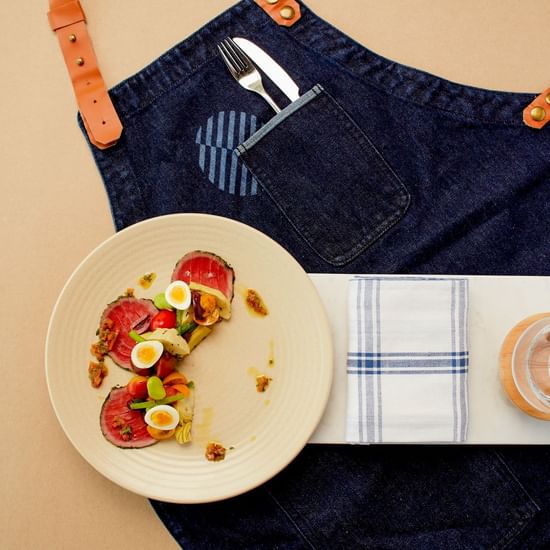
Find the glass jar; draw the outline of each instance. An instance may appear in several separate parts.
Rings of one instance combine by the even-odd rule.
[[[527,403],[529,407],[523,407],[513,399],[515,403],[528,413],[541,418],[550,420],[550,315],[529,324],[520,334],[513,349],[511,361],[511,372],[514,385],[523,400]]]

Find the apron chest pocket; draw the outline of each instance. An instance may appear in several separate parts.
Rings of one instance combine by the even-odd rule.
[[[316,86],[275,116],[240,146],[235,151],[294,228],[320,257],[334,266],[344,265],[356,257],[401,219],[409,205],[410,197],[405,187],[368,138],[338,103],[320,85]]]

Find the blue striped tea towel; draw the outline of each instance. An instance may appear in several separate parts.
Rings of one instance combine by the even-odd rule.
[[[466,439],[468,412],[467,394],[468,348],[467,314],[468,298],[468,280],[458,278],[384,276],[358,276],[349,281],[349,342],[347,362],[348,393],[347,400],[347,441],[354,443],[407,442],[460,442]]]

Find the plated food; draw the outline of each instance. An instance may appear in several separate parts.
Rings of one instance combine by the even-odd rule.
[[[118,367],[135,373],[125,386],[113,386],[100,409],[100,429],[107,441],[120,448],[142,448],[173,438],[182,445],[190,443],[195,399],[195,386],[179,369],[183,361],[212,331],[215,325],[230,319],[235,275],[233,268],[215,253],[195,250],[188,253],[178,260],[165,290],[150,298],[137,298],[131,288],[107,305],[100,318],[97,337],[90,350],[94,358],[88,365],[88,374],[92,387],[100,388],[109,371],[105,363],[108,356]],[[139,283],[142,288],[149,288],[157,274],[149,273],[140,278]],[[205,453],[206,459],[220,461],[226,454],[211,453],[212,442]]]
[[[103,242],[84,259],[65,284],[53,309],[46,341],[46,378],[52,406],[61,426],[73,446],[90,465],[113,482],[140,495],[166,502],[190,503],[209,502],[234,496],[261,484],[285,467],[305,445],[322,416],[329,395],[332,376],[332,345],[327,316],[313,284],[298,263],[280,245],[250,226],[225,218],[200,214],[173,214],[143,221],[119,232]],[[116,301],[150,300],[161,315],[157,322],[170,324],[178,309],[164,310],[154,303],[155,296],[168,290],[175,267],[186,251],[211,251],[230,263],[235,270],[234,297],[230,304],[230,320],[224,319],[219,307],[220,320],[211,325],[198,325],[210,329],[209,335],[178,362],[175,371],[185,376],[187,383],[158,375],[155,366],[138,372],[119,366],[107,355],[103,364],[108,373],[95,373],[102,379],[100,387],[94,388],[86,370],[89,361],[99,364],[99,358],[90,355],[90,346],[101,339],[94,334],[109,303],[120,313]],[[98,418],[105,402],[114,404],[104,429],[128,432],[115,418],[117,406],[133,399],[128,393],[129,380],[140,376],[160,378],[161,386],[188,386],[194,394],[190,444],[181,445],[174,435],[166,440],[135,449],[112,445],[103,434]],[[268,308],[268,316],[254,312],[246,302],[247,289],[254,289]],[[123,364],[129,360],[136,343],[129,334],[124,346],[113,346]],[[169,426],[171,411],[159,409],[155,425]],[[140,335],[169,328],[148,326]],[[196,284],[208,287],[212,278],[206,276]],[[212,315],[207,305],[200,321]],[[134,288],[133,296],[125,296],[128,285]],[[135,445],[139,437],[119,445]],[[158,315],[148,304],[147,314]],[[115,337],[105,335],[106,344]],[[218,288],[223,293],[223,277]],[[273,380],[258,379],[262,374]],[[185,272],[185,262],[178,266]]]

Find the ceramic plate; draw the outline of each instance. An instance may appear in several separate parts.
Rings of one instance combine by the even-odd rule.
[[[52,313],[46,344],[46,373],[51,401],[65,433],[82,456],[99,472],[122,487],[145,496],[167,502],[190,503],[214,501],[237,495],[260,485],[284,468],[305,445],[319,422],[328,399],[332,377],[332,343],[327,318],[314,286],[298,263],[280,246],[263,234],[241,223],[221,217],[196,214],[176,214],[144,221],[119,232],[96,248],[80,265],[67,282]],[[153,297],[168,285],[174,265],[182,255],[196,249],[215,252],[233,266],[236,276],[232,319],[220,324],[182,363],[180,368],[196,385],[196,402],[192,444],[181,447],[175,440],[163,441],[144,449],[119,449],[105,440],[98,425],[102,403],[113,385],[125,385],[132,375],[108,361],[109,374],[99,389],[92,389],[87,376],[87,366],[92,357],[89,350],[105,305],[132,286],[137,297]],[[252,316],[245,303],[244,295],[248,287],[260,292],[270,310],[267,317]],[[205,448],[209,441],[221,442],[228,450],[225,460],[211,463],[205,459]],[[150,271],[158,275],[152,287],[144,291],[138,284],[139,277]],[[257,374],[267,374],[273,380],[264,394],[256,391]]]

